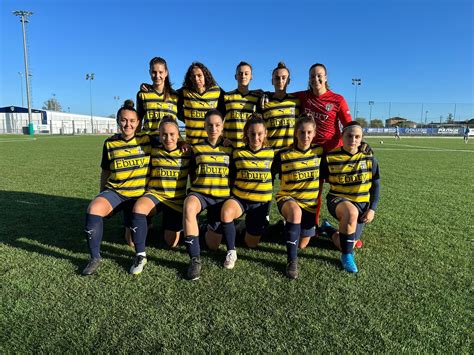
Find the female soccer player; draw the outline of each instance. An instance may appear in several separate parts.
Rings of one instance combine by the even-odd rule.
[[[293,143],[295,121],[299,114],[300,108],[300,101],[294,96],[287,94],[287,87],[290,82],[290,74],[289,70],[283,62],[279,62],[277,66],[272,73],[272,84],[276,92],[269,94],[268,99],[264,101],[262,112],[268,134],[268,141],[271,147],[276,151]]]
[[[161,145],[151,148],[151,170],[145,194],[137,200],[133,208],[131,228],[136,252],[136,257],[129,272],[136,275],[141,273],[147,261],[145,249],[145,243],[148,229],[147,222],[147,215],[163,212],[164,237],[167,244],[173,248],[177,245],[182,227],[182,217],[183,205],[186,194],[186,188],[191,158],[191,151],[183,151],[177,146],[180,135],[178,125],[175,119],[170,116],[164,116],[160,122],[159,133]]]
[[[359,150],[362,139],[362,128],[356,120],[344,125],[342,138],[344,146],[334,149],[326,155],[327,166],[322,173],[327,176],[330,186],[330,190],[327,196],[327,204],[329,212],[339,221],[339,233],[333,234],[333,240],[339,236],[339,242],[342,253],[341,260],[343,268],[348,272],[354,273],[358,272],[353,253],[354,244],[360,237],[365,223],[370,223],[374,218],[379,198],[380,184],[379,168],[376,158],[370,153],[365,153]]]
[[[245,123],[250,115],[256,111],[257,105],[263,93],[263,90],[249,90],[249,85],[252,78],[252,66],[248,63],[242,61],[236,66],[235,78],[237,82],[237,89],[229,92],[224,95],[224,99],[226,112],[224,123],[224,137],[228,139],[232,142],[233,147],[240,147],[244,145],[242,138],[243,138],[243,130]]]
[[[100,180],[100,193],[90,204],[87,210],[85,228],[86,237],[91,257],[90,261],[83,271],[82,275],[90,275],[96,272],[101,262],[100,251],[100,245],[103,233],[103,218],[110,215],[116,210],[133,202],[144,193],[149,166],[151,145],[149,135],[135,135],[140,123],[137,113],[133,107],[133,101],[127,100],[132,102],[132,106],[124,106],[117,111],[117,120],[121,133],[108,138],[104,143],[101,166],[102,170]],[[125,224],[130,228],[130,210],[125,213]]]
[[[224,91],[217,85],[210,71],[204,64],[197,62],[193,62],[188,69],[186,73],[182,88],[178,90],[179,99],[178,102],[178,116],[180,120],[184,121],[186,132],[186,141],[191,144],[195,144],[204,141],[207,136],[205,126],[205,116],[208,111],[212,109],[216,109],[225,117]]]
[[[312,117],[303,114],[296,120],[294,141],[291,147],[284,148],[277,153],[274,160],[272,170],[274,174],[280,176],[280,190],[275,197],[280,212],[286,221],[284,230],[287,252],[287,261],[286,274],[288,278],[295,280],[298,276],[297,254],[298,244],[302,248],[306,247],[311,237],[315,236],[315,219],[317,203],[317,198],[319,191],[319,173],[321,158],[323,151],[322,147],[312,144],[316,130],[316,125]]]
[[[228,252],[225,259],[224,267],[231,270],[234,266],[237,259],[235,245],[236,233],[234,221],[246,212],[246,229],[245,242],[248,247],[255,248],[259,242],[265,226],[268,207],[272,197],[272,182],[271,167],[274,156],[274,151],[268,144],[266,139],[267,133],[264,120],[260,114],[253,114],[247,121],[244,128],[244,147],[236,149],[233,153],[231,173],[232,189],[232,197],[225,201],[221,211],[222,231],[226,241]]]
[[[187,272],[187,279],[196,280],[200,277],[201,269],[199,238],[199,230],[197,217],[202,211],[207,210],[208,233],[206,237],[206,241],[211,249],[215,249],[220,243],[221,235],[217,234],[220,223],[220,213],[223,202],[230,195],[229,182],[229,168],[232,151],[232,147],[225,147],[221,136],[223,129],[223,116],[218,110],[211,110],[205,113],[205,127],[208,137],[203,141],[193,146],[193,166],[191,166],[191,185],[190,192],[184,202],[183,219],[185,242],[191,260]]]
[[[170,116],[175,119],[177,118],[178,109],[177,108],[178,95],[172,88],[170,81],[169,73],[166,61],[160,57],[153,57],[149,63],[149,72],[153,85],[140,90],[137,94],[137,112],[140,119],[142,119],[142,131],[151,134],[158,134],[159,123],[164,116]]]

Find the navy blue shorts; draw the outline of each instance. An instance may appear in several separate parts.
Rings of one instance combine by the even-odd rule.
[[[190,192],[187,196],[194,196],[198,198],[200,202],[201,206],[201,212],[207,209],[207,218],[208,228],[217,233],[221,223],[220,218],[221,213],[221,209],[225,199],[215,198],[196,192]]]
[[[245,219],[246,231],[250,234],[256,236],[260,236],[262,235],[267,224],[267,215],[269,210],[270,202],[257,202],[241,199],[234,196],[230,198],[236,201],[239,205],[242,211],[242,212],[246,214]]]
[[[310,212],[300,207],[302,212],[301,225],[301,231],[300,235],[304,237],[313,237],[316,233],[315,223],[316,213]],[[289,201],[294,201],[296,204],[296,200],[289,196],[281,199],[277,204],[280,214],[282,214],[281,211],[284,204]]]
[[[109,202],[113,209],[112,216],[119,212],[123,211],[124,220],[124,224],[127,228],[131,226],[132,214],[133,207],[137,199],[137,198],[126,197],[120,194],[115,191],[107,189],[97,195],[96,197],[103,197]]]
[[[332,195],[328,194],[327,197],[327,202],[328,210],[333,217],[337,219],[336,212],[336,208],[338,204],[344,201],[350,202],[357,208],[359,212],[358,221],[355,234],[355,239],[360,239],[363,229],[366,224],[359,220],[363,214],[369,209],[369,203],[359,203],[351,201],[345,198]]]
[[[142,197],[146,197],[153,201],[155,205],[156,213],[158,214],[162,212],[163,214],[163,229],[171,231],[178,232],[183,229],[182,224],[183,217],[182,213],[175,210],[168,206],[162,202],[155,196],[151,194],[146,194]]]

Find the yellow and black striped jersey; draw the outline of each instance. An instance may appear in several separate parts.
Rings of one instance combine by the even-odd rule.
[[[144,193],[147,181],[149,167],[151,147],[150,136],[142,134],[136,135],[128,141],[124,140],[119,133],[107,139],[104,143],[102,159],[101,165],[102,169],[110,171],[110,175],[107,180],[105,187],[116,192],[125,197],[140,197]]]
[[[150,177],[147,186],[146,193],[152,193],[156,198],[169,207],[181,213],[186,195],[186,190],[192,154],[191,151],[183,152],[179,147],[172,151],[167,151],[162,145],[151,149],[151,164]]]
[[[261,97],[261,92],[251,91],[245,95],[241,94],[237,89],[225,94],[224,97],[226,112],[224,124],[224,137],[232,141],[232,145],[235,147],[240,147],[244,146],[243,137],[243,132],[244,126],[249,116],[256,111],[256,107]]]
[[[202,95],[196,92],[185,88],[178,90],[179,97],[178,108],[178,118],[185,122],[186,141],[191,144],[195,144],[203,141],[207,136],[205,129],[205,114],[211,109],[218,109],[224,117],[225,113],[225,107],[223,101],[224,92],[218,86],[214,86],[206,90]]]
[[[282,149],[276,154],[273,167],[274,175],[279,175],[280,179],[280,191],[276,194],[275,198],[277,202],[286,197],[292,197],[301,208],[313,213],[316,213],[317,199],[319,192],[319,185],[321,158],[323,152],[323,148],[314,144],[311,147],[304,151],[298,149],[292,146]]]
[[[164,93],[160,94],[156,90],[152,89],[151,91],[145,92],[141,91],[137,93],[137,112],[140,119],[142,119],[142,132],[152,134],[158,134],[159,123],[164,116],[168,115],[172,117],[176,120],[178,112],[178,94],[173,90],[166,99]]]
[[[229,171],[230,161],[232,154],[232,147],[224,147],[221,140],[216,146],[212,146],[207,139],[193,146],[193,155],[194,163],[192,175],[191,191],[196,192],[216,198],[226,198],[230,196],[229,179]]]
[[[298,117],[300,109],[300,103],[298,99],[291,95],[287,95],[282,99],[278,99],[271,94],[269,100],[264,106],[263,111],[263,116],[267,130],[267,138],[271,147],[276,150],[286,147],[292,144],[294,139],[294,129],[296,117]]]
[[[242,199],[254,202],[266,202],[271,201],[273,185],[271,169],[274,153],[273,149],[269,147],[264,147],[259,150],[254,152],[247,147],[243,147],[235,150],[233,154],[232,166],[233,174],[233,179],[232,194]]]
[[[370,202],[370,191],[373,179],[378,177],[378,170],[374,173],[373,168],[374,158],[372,154],[367,154],[360,152],[352,155],[339,147],[328,153],[326,157],[328,174],[328,181],[330,185],[330,189],[329,194],[336,196],[343,197],[354,202]]]

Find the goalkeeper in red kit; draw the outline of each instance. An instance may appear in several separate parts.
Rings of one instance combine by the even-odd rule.
[[[316,63],[311,66],[309,70],[309,86],[308,90],[293,93],[300,101],[301,112],[309,115],[313,117],[316,123],[316,135],[313,142],[323,147],[324,154],[342,145],[342,140],[341,127],[349,123],[352,119],[348,105],[343,96],[335,93],[329,89],[329,85],[327,79],[327,70],[324,64]],[[322,199],[322,189],[323,185],[321,180],[320,185],[320,191],[318,197],[318,205],[316,215],[316,223],[319,227],[319,215]],[[325,220],[323,224],[318,230],[319,233],[325,233],[332,236],[332,231],[327,229],[334,228]],[[371,149],[366,144],[362,144],[362,149]]]

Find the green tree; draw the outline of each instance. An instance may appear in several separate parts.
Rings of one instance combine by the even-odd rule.
[[[366,119],[361,117],[360,117],[358,118],[357,119],[357,123],[358,121],[363,128],[364,128],[368,127],[368,123]]]
[[[42,109],[61,112],[62,111],[62,107],[61,105],[55,97],[55,95],[53,95],[53,97],[44,102]]]
[[[374,128],[383,128],[383,124],[382,120],[378,119],[373,119],[371,122],[371,127]]]

